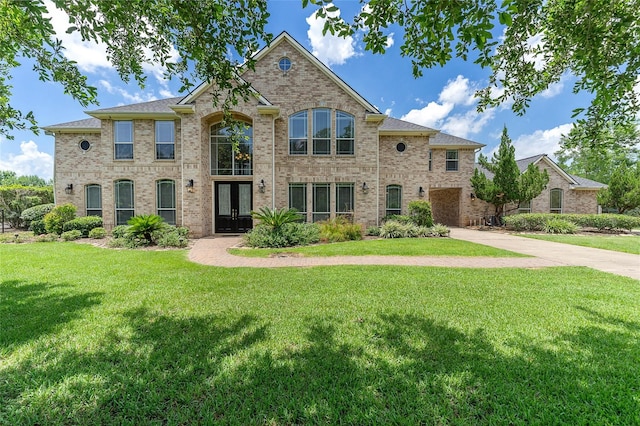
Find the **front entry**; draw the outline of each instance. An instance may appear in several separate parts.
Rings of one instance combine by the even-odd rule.
[[[252,218],[251,214],[252,202],[252,182],[216,182],[215,187],[215,233],[244,233],[248,231],[252,228]]]

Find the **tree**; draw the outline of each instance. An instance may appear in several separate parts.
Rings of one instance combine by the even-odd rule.
[[[16,185],[29,186],[36,186],[40,187],[47,186],[52,186],[52,181],[47,181],[42,178],[35,175],[18,176],[14,171],[6,171],[0,170],[0,186]]]
[[[550,181],[546,170],[542,171],[532,164],[521,174],[515,159],[515,150],[508,135],[506,126],[502,134],[501,141],[498,151],[494,153],[491,163],[484,154],[479,156],[479,164],[493,175],[492,179],[488,178],[485,173],[476,168],[472,177],[471,181],[476,197],[495,206],[495,215],[499,220],[505,212],[505,206],[512,203],[518,204],[529,201],[538,196]]]
[[[634,167],[629,167],[623,162],[613,173],[608,187],[599,191],[597,198],[600,205],[607,207],[615,208],[619,214],[623,214],[640,206],[640,163],[636,163]]]
[[[251,94],[248,84],[237,78],[238,71],[237,64],[228,57],[230,52],[240,55],[248,69],[253,69],[253,54],[263,41],[269,42],[273,36],[264,30],[268,15],[267,2],[259,0],[236,0],[232,2],[216,0],[53,0],[52,4],[69,15],[68,33],[78,32],[84,40],[105,44],[108,59],[126,83],[132,78],[143,88],[145,81],[143,65],[150,62],[165,67],[167,77],[177,76],[182,84],[181,91],[187,91],[200,81],[216,83],[214,102],[227,111],[241,99],[248,99]],[[43,0],[0,0],[0,134],[10,138],[12,129],[29,129],[38,132],[36,120],[32,113],[19,111],[11,106],[11,70],[18,66],[20,58],[32,58],[35,70],[40,80],[60,82],[66,91],[84,107],[96,102],[97,90],[89,84],[74,62],[64,57],[64,45],[57,39]]]
[[[580,125],[574,126],[567,135],[563,135],[560,141],[560,149],[555,153],[562,168],[570,173],[603,183],[609,183],[613,171],[623,163],[630,167],[638,161],[640,137],[640,131],[636,122],[631,122],[626,125],[609,125],[596,134],[590,135],[585,127]]]
[[[302,0],[304,5],[311,3],[318,8],[317,15],[327,20],[323,31],[345,36],[361,31],[366,50],[381,54],[386,50],[391,25],[399,25],[404,31],[401,54],[412,59],[414,76],[420,76],[423,69],[445,64],[455,57],[467,60],[472,51],[474,63],[492,70],[488,86],[477,93],[480,98],[479,108],[483,109],[509,101],[515,113],[524,114],[532,98],[568,74],[578,77],[573,90],[593,93],[592,103],[586,108],[574,111],[589,132],[596,132],[610,122],[625,123],[640,110],[640,94],[634,90],[640,70],[640,6],[634,1],[588,0],[565,1],[561,0],[445,1],[437,0],[361,0],[364,6],[349,24],[335,13],[338,9],[328,0]]]

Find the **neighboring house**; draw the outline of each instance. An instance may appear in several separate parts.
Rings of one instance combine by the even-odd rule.
[[[547,170],[549,177],[549,183],[539,196],[527,203],[522,203],[518,206],[508,206],[509,213],[569,213],[592,214],[600,212],[596,196],[598,191],[607,185],[569,174],[545,154],[533,156],[516,161],[520,172],[524,172],[531,163],[543,170]],[[483,202],[482,217],[490,216],[493,212],[493,206]],[[477,168],[489,178],[493,178],[493,174],[476,163]]]

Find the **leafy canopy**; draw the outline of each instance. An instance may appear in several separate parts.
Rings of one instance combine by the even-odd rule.
[[[634,167],[629,167],[623,162],[613,173],[608,187],[601,190],[598,194],[598,203],[606,207],[615,208],[620,215],[636,208],[640,207],[640,163],[636,163]]]
[[[252,70],[254,62],[251,56],[264,41],[269,42],[273,36],[264,30],[268,15],[266,2],[259,0],[107,0],[52,0],[53,5],[69,15],[68,33],[78,32],[84,40],[105,44],[108,59],[125,83],[133,79],[143,88],[145,83],[144,63],[153,63],[165,68],[167,77],[178,76],[182,85],[180,91],[188,91],[199,81],[214,82],[214,102],[227,111],[241,99],[247,99],[252,95],[248,85],[237,78],[237,64],[229,59],[230,52],[239,55],[245,62],[244,66]],[[43,0],[22,1],[0,0],[0,134],[10,138],[11,130],[29,128],[37,133],[36,119],[31,112],[25,113],[11,107],[11,70],[19,66],[21,58],[31,58],[35,64],[33,68],[41,81],[54,81],[62,84],[66,93],[71,94],[83,107],[96,102],[97,90],[88,84],[87,79],[79,70],[77,64],[65,57],[63,45],[56,35]]]
[[[492,162],[484,155],[479,155],[479,164],[493,175],[492,179],[488,178],[485,173],[476,168],[472,177],[471,181],[476,197],[495,206],[495,216],[500,217],[504,214],[505,206],[511,203],[519,204],[531,200],[539,195],[549,182],[549,177],[546,170],[542,170],[530,163],[526,170],[521,174],[515,159],[515,148],[512,144],[505,126],[502,134],[501,141],[498,151],[493,155]]]
[[[480,99],[479,108],[483,109],[510,101],[514,112],[524,114],[532,98],[568,74],[577,77],[573,92],[584,91],[593,94],[591,104],[575,111],[591,132],[596,132],[612,120],[616,123],[626,123],[640,111],[640,94],[634,90],[640,73],[640,9],[636,1],[586,0],[567,1],[563,0],[468,0],[452,1],[430,0],[360,0],[365,5],[349,24],[335,13],[339,9],[328,0],[303,0],[303,5],[314,4],[318,9],[318,16],[326,19],[324,31],[343,36],[352,35],[360,31],[367,50],[377,53],[385,53],[391,25],[399,25],[404,31],[401,53],[412,60],[414,77],[421,76],[424,68],[443,66],[455,57],[465,60],[471,59],[477,64],[492,71],[488,86],[478,92]]]

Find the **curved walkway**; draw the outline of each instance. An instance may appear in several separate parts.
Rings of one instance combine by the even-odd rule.
[[[287,256],[267,258],[250,258],[232,255],[227,252],[228,248],[238,246],[241,242],[241,237],[211,237],[197,240],[188,255],[191,261],[207,265],[225,267],[253,267],[260,268],[283,267],[303,267],[337,265],[372,265],[427,266],[481,268],[500,268],[504,267],[533,268],[556,266],[586,266],[603,271],[634,278],[640,280],[640,256],[636,255],[525,238],[502,233],[481,231],[462,228],[455,228],[450,231],[453,238],[477,243],[534,256],[529,258],[461,257],[397,256],[345,256],[323,257],[291,257]]]

